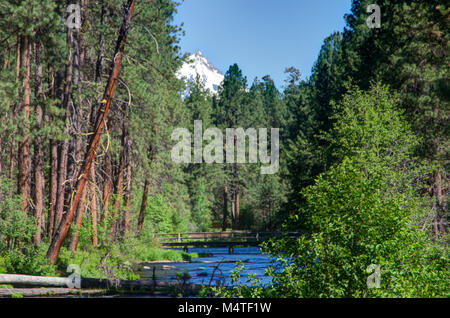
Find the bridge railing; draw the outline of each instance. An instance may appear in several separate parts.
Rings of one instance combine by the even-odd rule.
[[[200,241],[204,242],[213,241],[263,241],[271,238],[278,237],[282,235],[288,235],[293,238],[300,236],[300,233],[294,232],[285,233],[275,232],[261,232],[239,231],[235,231],[231,232],[208,232],[186,233],[163,233],[155,234],[156,238],[162,242],[171,243],[180,242],[178,243],[187,242],[193,242]]]

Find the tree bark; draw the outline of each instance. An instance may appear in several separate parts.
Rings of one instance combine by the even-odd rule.
[[[226,186],[224,187],[223,198],[223,220],[222,231],[226,231],[227,225],[228,206],[228,187]]]
[[[20,36],[21,45],[20,46],[20,70],[22,82],[22,96],[20,104],[20,108],[23,113],[25,121],[21,130],[22,138],[23,138],[19,145],[19,154],[18,165],[19,169],[18,178],[18,193],[23,196],[22,209],[27,212],[29,208],[29,202],[31,194],[31,162],[30,145],[29,126],[28,122],[30,118],[31,88],[30,84],[31,68],[31,44],[29,36]]]
[[[49,144],[50,156],[50,175],[49,194],[48,205],[49,203],[48,212],[48,218],[47,233],[50,241],[53,235],[55,222],[57,201],[58,187],[58,146],[57,142],[53,139],[51,139]],[[52,66],[49,71],[50,77],[49,82],[51,93],[52,98],[55,99],[56,97],[56,93],[55,72]]]
[[[11,137],[11,142],[9,154],[9,179],[13,179],[15,166],[16,156],[16,146],[15,135],[14,133]],[[16,67],[16,80],[18,84],[20,80],[21,69],[20,67],[21,65],[21,36],[17,36]],[[12,114],[13,120],[15,119],[16,105],[12,105]],[[17,87],[16,92],[18,96],[19,94],[19,90]]]
[[[103,185],[103,212],[102,219],[106,225],[108,217],[108,212],[110,197],[112,190],[113,186],[112,179],[112,160],[111,155],[110,148],[108,148],[105,155],[104,166],[103,170],[105,174]],[[103,33],[100,33],[99,38],[99,47],[96,64],[95,73],[95,81],[98,83],[102,83],[102,77],[104,69],[105,38]],[[107,10],[107,6],[104,0],[101,0],[100,3],[101,7],[101,11],[100,22],[102,25],[107,24],[108,19]],[[97,111],[96,107],[92,107],[91,116],[91,120],[94,125],[95,122],[95,115]],[[108,122],[108,133],[112,132],[111,131],[111,126],[110,128]],[[101,221],[100,216],[97,220]]]
[[[124,146],[123,148],[120,160],[118,175],[116,181],[116,187],[115,185],[116,193],[116,198],[114,210],[112,218],[112,223],[111,232],[110,236],[112,240],[114,239],[116,235],[118,230],[117,228],[121,222],[117,222],[118,216],[120,215],[120,211],[121,203],[123,192],[123,184],[125,168],[125,158],[126,154],[125,153],[126,151]],[[124,139],[124,135],[122,138]]]
[[[92,220],[93,234],[92,243],[94,247],[97,247],[98,243],[97,216],[97,206],[96,185],[95,166],[93,163],[91,170],[91,181],[89,185],[90,202],[91,206],[90,207]]]
[[[75,227],[71,242],[70,243],[69,250],[73,252],[77,250],[79,239],[80,231],[84,214],[84,212],[86,208],[86,204],[87,188],[85,188],[81,197],[81,202],[77,210],[75,220]]]
[[[145,216],[147,205],[148,197],[150,186],[149,180],[148,176],[146,176],[143,193],[142,200],[139,217],[138,222],[138,228],[137,235],[138,237],[142,234],[143,226],[145,220]],[[149,163],[153,162],[155,148],[153,144],[150,144],[149,153]],[[150,167],[147,168],[150,169]]]
[[[132,174],[132,169],[130,161],[131,161],[130,156],[130,154],[128,154],[127,173],[126,190],[125,201],[124,222],[124,234],[125,234],[129,233],[130,229],[130,198],[131,194]]]
[[[112,179],[112,162],[111,153],[109,149],[108,149],[105,156],[104,169],[105,174],[104,178],[103,199],[103,214],[102,218],[104,224],[107,224],[109,211],[109,203],[112,190],[113,186]]]
[[[69,229],[72,222],[82,194],[90,174],[92,164],[95,158],[95,154],[97,149],[107,116],[109,112],[118,78],[127,36],[135,5],[135,0],[128,0],[126,8],[124,13],[122,26],[119,32],[117,43],[112,60],[112,65],[111,72],[105,92],[103,97],[101,109],[97,117],[95,128],[95,132],[92,136],[87,150],[84,163],[83,168],[80,172],[75,189],[73,203],[57,231],[47,253],[47,257],[55,264],[62,244],[66,237]]]
[[[146,209],[147,205],[148,197],[150,185],[148,179],[146,179],[145,182],[140,211],[138,223],[138,228],[137,235],[138,237],[142,234],[143,226],[145,218]]]
[[[124,234],[127,234],[130,230],[130,202],[132,182],[132,169],[131,160],[132,142],[131,137],[128,130],[128,123],[126,122],[129,118],[125,118],[124,125],[125,134],[126,162],[126,175],[125,200],[124,221],[123,219],[124,227]]]
[[[71,189],[70,184],[67,183],[68,161],[70,142],[67,136],[71,134],[70,128],[71,126],[71,117],[72,109],[71,111],[72,90],[73,74],[75,59],[74,44],[75,46],[75,34],[77,31],[73,29],[69,29],[67,33],[67,45],[69,52],[68,63],[66,67],[64,90],[62,98],[62,108],[66,110],[65,119],[65,131],[66,137],[61,146],[59,154],[58,179],[58,190],[56,210],[55,225],[54,223],[55,228],[59,227],[63,217],[64,208],[65,204],[70,204],[69,200],[71,196],[70,189]]]
[[[45,217],[44,208],[44,194],[45,186],[44,169],[45,161],[43,149],[43,138],[40,134],[40,129],[42,128],[43,112],[42,101],[43,103],[43,92],[42,85],[43,69],[40,57],[40,46],[35,44],[35,54],[36,76],[36,96],[38,100],[35,107],[36,117],[36,123],[37,135],[34,142],[34,179],[35,209],[35,215],[37,226],[34,242],[37,246],[41,241],[42,228],[45,223],[43,219]]]

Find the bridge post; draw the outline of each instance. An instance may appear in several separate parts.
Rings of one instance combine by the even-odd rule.
[[[177,234],[178,238],[178,242],[182,243],[181,242],[181,233],[179,233]]]
[[[229,247],[229,254],[233,254],[234,252],[233,246],[231,244]]]

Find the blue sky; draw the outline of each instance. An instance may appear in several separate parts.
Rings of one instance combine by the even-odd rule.
[[[187,33],[182,39],[180,44],[183,52],[193,52],[198,49],[224,74],[232,63],[238,63],[250,85],[256,76],[260,78],[267,74],[273,78],[280,89],[286,78],[284,71],[285,67],[294,66],[300,70],[303,78],[310,75],[311,69],[317,57],[324,38],[334,31],[342,31],[345,25],[344,14],[349,13],[351,6],[351,0],[185,0],[178,8],[178,13],[175,18],[176,25],[184,22],[183,30]]]

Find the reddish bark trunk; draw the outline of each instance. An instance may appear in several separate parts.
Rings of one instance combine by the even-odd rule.
[[[50,162],[50,185],[49,198],[48,221],[48,235],[51,240],[54,232],[55,225],[56,211],[56,207],[58,187],[58,175],[57,171],[58,163],[58,151],[56,141],[52,140],[50,142],[50,151],[51,155]]]
[[[79,236],[83,218],[86,207],[86,200],[87,188],[85,188],[81,197],[80,201],[81,201],[76,213],[75,222],[76,227],[75,227],[71,242],[70,243],[69,250],[72,251],[76,251],[78,244],[79,240]]]
[[[91,207],[90,205],[91,211],[92,221],[93,231],[93,235],[92,242],[94,247],[98,246],[98,241],[97,220],[97,204],[96,199],[97,201],[96,194],[96,181],[95,170],[95,166],[93,163],[91,170],[91,182],[89,185],[90,201]]]
[[[45,187],[44,170],[44,166],[45,162],[43,148],[43,137],[38,133],[34,143],[34,175],[35,183],[34,181],[35,207],[35,215],[37,226],[34,242],[37,246],[41,241],[42,228],[45,223],[43,219],[45,217],[44,208],[44,191]],[[38,131],[42,128],[43,110],[41,103],[43,99],[42,78],[43,70],[40,58],[40,50],[39,46],[35,45],[36,82],[36,96],[38,99],[35,110],[36,114],[36,127]]]
[[[57,198],[58,184],[58,149],[57,142],[52,139],[49,144],[50,156],[50,177],[49,192],[49,196],[48,203],[49,201],[48,216],[48,229],[47,233],[50,240],[53,236],[56,213]],[[56,98],[56,90],[54,69],[51,67],[49,71],[50,75],[50,84],[51,94],[52,98]]]
[[[18,177],[18,193],[23,196],[22,210],[28,211],[29,207],[29,202],[31,194],[31,162],[29,130],[28,124],[24,122],[24,127],[22,127],[21,132],[23,138],[19,145],[19,149],[18,154],[19,154],[18,165],[19,170]],[[30,120],[31,85],[30,87],[31,63],[31,45],[29,36],[21,36],[20,55],[20,70],[22,82],[22,92],[23,96],[20,103],[20,108],[26,121]]]

